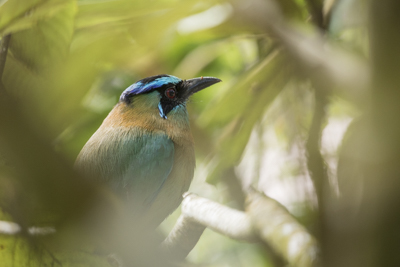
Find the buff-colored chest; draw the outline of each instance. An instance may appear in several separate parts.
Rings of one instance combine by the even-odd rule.
[[[164,183],[158,195],[147,212],[147,218],[145,218],[148,222],[157,224],[179,206],[182,200],[182,194],[188,190],[194,174],[195,164],[195,158],[193,138],[190,129],[189,123],[187,119],[187,114],[169,114],[168,119],[162,119],[155,108],[149,109],[138,107],[130,107],[123,103],[119,103],[111,112],[103,123],[102,128],[117,130],[117,128],[129,129],[140,128],[142,133],[162,133],[167,135],[174,145],[174,163],[170,174]]]

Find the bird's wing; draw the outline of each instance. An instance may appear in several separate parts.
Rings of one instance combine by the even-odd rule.
[[[145,208],[151,204],[158,194],[171,171],[173,166],[174,156],[174,145],[167,135],[160,133],[151,133],[137,128],[123,131],[100,132],[91,138],[82,150],[77,160],[78,169],[84,169],[89,175],[99,177],[108,184],[119,194],[124,196],[130,203],[133,202],[135,207]]]
[[[164,134],[145,134],[133,139],[129,139],[124,145],[125,149],[132,149],[128,157],[128,166],[122,178],[122,188],[127,189],[127,197],[135,201],[141,200],[145,206],[151,204],[161,189],[165,181],[172,170],[174,157],[174,143]]]

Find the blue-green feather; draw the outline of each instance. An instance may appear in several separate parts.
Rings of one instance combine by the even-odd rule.
[[[143,79],[133,84],[123,91],[123,92],[120,97],[121,102],[122,101],[128,101],[129,97],[149,92],[156,89],[168,84],[175,85],[181,82],[182,80],[174,76],[170,75],[156,75],[158,76],[154,76]]]
[[[79,156],[79,164],[78,168],[82,169],[89,175],[97,177],[109,184],[113,190],[127,200],[137,212],[138,210],[144,210],[153,202],[171,171],[174,163],[174,145],[167,135],[160,133],[151,133],[138,128],[128,129],[120,128],[118,129],[112,128],[108,131],[102,132],[97,132],[87,143]]]
[[[128,166],[124,174],[121,178],[123,184],[122,189],[127,191],[129,195],[128,198],[134,198],[135,201],[142,200],[144,206],[151,204],[161,189],[163,184],[169,175],[173,167],[174,151],[174,146],[172,141],[164,134],[151,134],[147,133],[136,137],[127,139],[122,142],[122,150],[129,155],[126,156]]]

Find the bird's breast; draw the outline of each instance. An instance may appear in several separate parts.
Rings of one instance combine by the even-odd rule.
[[[104,121],[102,127],[108,127],[117,128],[121,127],[126,129],[139,128],[151,133],[155,133],[159,132],[164,133],[176,144],[185,147],[193,147],[194,143],[190,128],[187,112],[185,108],[178,112],[169,115],[167,119],[161,118],[157,109],[141,107],[131,107],[123,103],[117,104]]]
[[[182,198],[182,194],[188,190],[194,174],[195,164],[194,141],[190,129],[189,123],[187,118],[170,116],[166,119],[161,118],[157,111],[143,110],[131,108],[122,103],[120,103],[113,109],[103,123],[101,128],[106,129],[112,129],[112,132],[132,132],[134,128],[135,135],[158,133],[167,135],[172,141],[174,145],[174,154],[173,167],[169,175],[165,181],[161,189],[146,213],[146,220],[153,224],[157,225],[180,205]]]
[[[150,222],[155,222],[158,224],[178,207],[182,200],[182,196],[184,192],[188,191],[191,182],[193,178],[195,166],[195,158],[193,149],[179,146],[175,144],[175,151],[173,168],[158,195],[149,209],[148,213]],[[163,218],[158,222],[158,218]]]

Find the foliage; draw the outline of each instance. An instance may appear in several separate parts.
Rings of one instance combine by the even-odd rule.
[[[96,247],[105,240],[112,240],[106,233],[107,222],[91,212],[93,203],[102,202],[109,217],[119,216],[119,202],[106,189],[90,184],[72,170],[74,159],[84,144],[99,126],[125,88],[141,78],[165,72],[183,78],[213,76],[222,79],[223,83],[201,92],[188,105],[198,161],[198,167],[191,191],[239,209],[245,206],[240,189],[252,187],[278,200],[318,239],[323,266],[376,266],[379,260],[393,266],[399,261],[391,252],[399,243],[391,239],[389,232],[397,229],[389,219],[397,210],[398,168],[395,163],[398,158],[398,69],[399,20],[391,13],[400,10],[395,0],[374,1],[360,0],[226,0],[108,0],[104,1],[88,0],[0,0],[0,37],[2,41],[11,36],[0,86],[0,194],[1,220],[14,221],[23,227],[55,225],[59,233],[53,237],[33,237],[25,232],[15,236],[0,235],[0,261],[8,266],[43,266],[59,264],[63,266],[108,266],[110,259],[96,254]],[[189,262],[213,266],[283,266],[286,259],[266,246],[240,243],[207,231],[188,258]],[[150,252],[155,243],[144,234],[135,232],[126,235],[119,244],[108,244],[127,261],[141,266],[161,264]],[[170,230],[178,215],[178,210],[160,228],[165,232]],[[122,231],[114,234],[123,236],[128,219],[124,218],[119,226]],[[138,238],[128,246],[129,237]],[[344,134],[342,149],[337,150]],[[363,256],[367,251],[375,251],[369,256]]]

